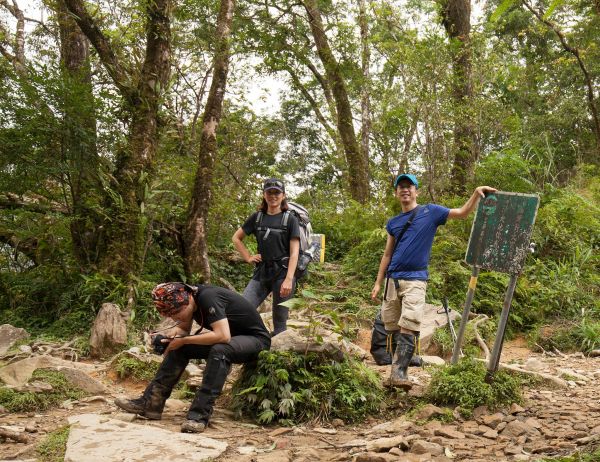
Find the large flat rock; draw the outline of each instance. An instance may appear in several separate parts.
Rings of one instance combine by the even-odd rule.
[[[8,365],[0,369],[0,379],[7,385],[13,387],[21,387],[27,383],[36,369],[47,369],[61,372],[72,383],[85,391],[94,394],[101,394],[106,392],[105,386],[100,382],[94,379],[88,375],[96,370],[95,366],[82,363],[69,361],[45,355],[27,358],[22,360]]]
[[[129,423],[94,414],[84,414],[70,417],[68,420],[71,425],[64,462],[92,462],[105,461],[120,462],[155,461],[162,460],[182,462],[198,462],[209,459],[217,459],[227,448],[227,443],[198,434],[186,434],[173,432],[152,426]]]

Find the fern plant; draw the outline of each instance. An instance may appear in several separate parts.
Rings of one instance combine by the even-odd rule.
[[[347,421],[356,421],[378,411],[384,395],[378,375],[361,363],[349,357],[340,362],[312,353],[302,355],[292,352],[262,351],[257,362],[245,365],[241,377],[234,383],[232,407],[237,413],[252,416],[258,423],[267,424],[276,421],[283,423],[294,423],[310,421],[324,422],[334,418],[341,418]]]

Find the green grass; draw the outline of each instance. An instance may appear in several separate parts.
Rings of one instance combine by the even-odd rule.
[[[35,370],[30,381],[39,381],[47,383],[51,385],[53,389],[49,392],[37,393],[16,391],[5,387],[0,388],[0,405],[4,406],[9,412],[19,412],[42,411],[59,404],[68,399],[76,400],[84,397],[86,393],[69,382],[64,375],[59,372],[46,370]]]
[[[149,381],[153,379],[160,365],[160,363],[152,361],[148,362],[139,360],[125,354],[123,354],[118,357],[113,366],[117,374],[120,379],[132,378],[139,381]]]
[[[591,452],[578,452],[570,456],[551,458],[536,459],[534,462],[600,462],[600,449],[596,449],[595,451]]]
[[[434,404],[460,406],[462,412],[467,416],[476,407],[484,405],[491,409],[516,403],[521,403],[523,399],[521,391],[523,385],[521,379],[504,371],[497,371],[491,384],[485,381],[487,371],[483,363],[466,358],[456,364],[440,368],[434,372],[426,395]]]
[[[44,462],[63,462],[65,454],[67,442],[70,431],[70,426],[64,426],[52,432],[40,443],[36,449],[37,453]]]

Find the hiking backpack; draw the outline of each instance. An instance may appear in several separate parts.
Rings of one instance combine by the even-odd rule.
[[[281,228],[287,232],[288,223],[290,214],[294,214],[298,221],[300,234],[300,244],[297,268],[295,274],[296,280],[302,277],[306,274],[308,265],[312,260],[313,256],[311,253],[311,240],[312,228],[308,211],[302,206],[293,202],[288,202],[288,211],[283,213]],[[256,218],[256,229],[261,228],[263,212],[259,211]]]

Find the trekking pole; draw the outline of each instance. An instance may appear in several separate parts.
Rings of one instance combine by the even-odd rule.
[[[450,310],[448,306],[448,298],[444,296],[443,306],[447,319],[447,320],[451,334],[453,341],[453,347],[455,343],[456,345],[457,336],[451,319],[450,318]]]
[[[477,266],[473,266],[472,273],[467,294],[467,297],[462,315],[456,342],[454,346],[451,362],[452,364],[456,364],[461,354],[461,349],[472,303],[479,273],[479,269]]]

